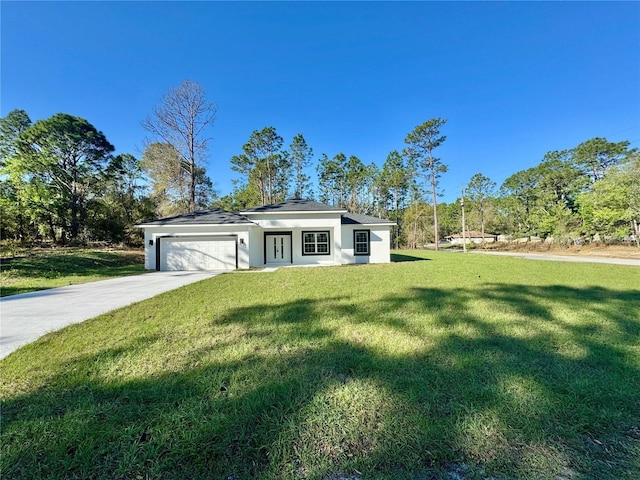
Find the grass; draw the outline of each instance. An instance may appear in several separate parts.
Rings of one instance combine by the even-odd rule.
[[[2,412],[2,478],[189,479],[365,479],[637,479],[640,471],[640,271],[633,267],[542,262],[514,258],[475,256],[442,252],[402,252],[394,264],[279,270],[273,273],[229,274],[200,282],[51,334],[0,361]]]
[[[6,296],[75,284],[90,282],[115,277],[144,273],[144,252],[126,251],[80,250],[65,250],[58,252],[50,252],[18,258],[3,260],[0,275],[0,296]]]

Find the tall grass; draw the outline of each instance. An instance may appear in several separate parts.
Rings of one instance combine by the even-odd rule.
[[[403,253],[395,264],[280,270],[274,273],[230,274],[194,284],[47,336],[2,360],[2,470],[4,478],[309,478],[550,478],[636,479],[640,470],[640,271],[634,267],[557,263],[445,253]]]

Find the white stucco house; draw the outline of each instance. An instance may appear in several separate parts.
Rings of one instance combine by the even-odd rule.
[[[334,207],[308,200],[295,199],[275,204],[252,208],[236,213],[218,209],[197,212],[158,220],[138,225],[145,233],[145,268],[152,270],[228,270],[270,266],[305,265],[334,265],[358,263],[385,263],[390,261],[390,231],[395,222],[365,215],[348,213],[345,209]]]

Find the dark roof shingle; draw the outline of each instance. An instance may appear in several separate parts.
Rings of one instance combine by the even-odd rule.
[[[239,214],[217,208],[214,209],[175,216],[144,223],[143,225],[169,225],[224,224],[249,224],[254,223],[245,217]]]
[[[289,212],[342,212],[346,211],[345,209],[331,206],[310,200],[293,199],[291,200],[287,200],[279,203],[261,206],[245,209],[240,213],[266,213]]]
[[[242,214],[259,213],[300,212],[330,212],[341,213],[341,225],[370,225],[379,224],[394,225],[393,221],[356,213],[347,213],[345,209],[331,206],[309,200],[289,200],[281,203],[252,208],[239,213],[229,212],[218,208],[170,217],[144,223],[138,226],[188,225],[199,225],[252,224],[253,222]]]
[[[379,218],[361,214],[353,213],[346,213],[342,215],[341,224],[346,225],[361,224],[361,225],[384,224],[395,224],[395,222]]]

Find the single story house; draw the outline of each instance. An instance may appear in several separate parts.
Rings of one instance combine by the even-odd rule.
[[[218,209],[195,212],[136,225],[145,231],[145,269],[162,271],[236,269],[255,267],[297,265],[333,265],[357,263],[385,263],[390,261],[390,231],[394,222],[370,216],[350,213],[343,209],[308,200],[293,199],[279,203],[252,208],[236,213]]]
[[[471,244],[492,243],[497,241],[497,235],[484,232],[484,236],[482,232],[474,231],[466,231],[464,239],[466,244]],[[461,233],[445,237],[445,239],[449,241],[453,244],[463,244],[463,237]]]

